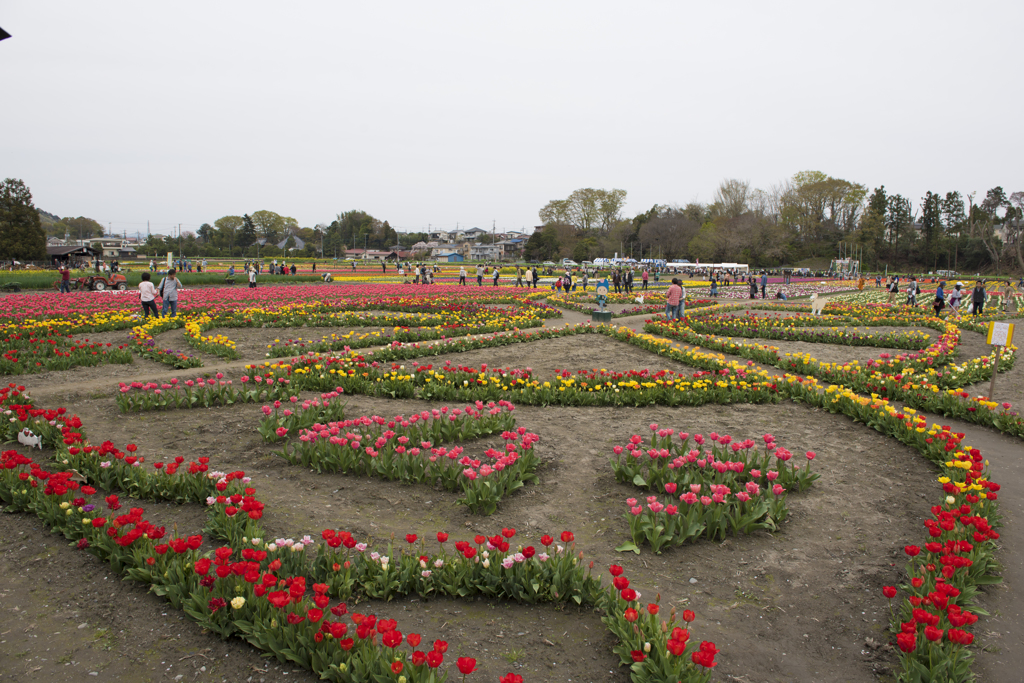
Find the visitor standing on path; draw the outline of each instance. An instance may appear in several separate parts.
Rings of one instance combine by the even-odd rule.
[[[70,270],[69,265],[65,264],[60,267],[61,278],[60,283],[60,293],[70,293]]]
[[[497,266],[495,266],[493,274],[493,286],[498,288],[498,283],[500,272],[500,268]]]
[[[972,296],[973,316],[976,318],[983,313],[986,297],[986,292],[983,281],[979,280],[972,292]]]
[[[170,311],[170,317],[176,317],[178,298],[178,290],[183,286],[176,277],[176,270],[172,268],[161,281],[158,288],[162,299],[162,305],[163,317],[167,317],[169,309]]]
[[[666,320],[676,319],[682,296],[682,289],[677,278],[672,278],[671,283],[667,291],[666,298],[666,309],[665,314]]]
[[[766,299],[766,290],[768,279],[766,271],[762,271],[761,280],[761,291],[762,299]]]
[[[250,289],[254,289],[257,287],[256,282],[256,267],[251,267],[248,272],[248,286]]]
[[[523,280],[523,272],[522,268],[517,265],[515,266],[516,274],[516,278],[515,287],[522,287],[523,285],[522,278]]]
[[[642,290],[645,291],[648,289],[649,274],[648,269],[645,268],[642,273]]]
[[[157,292],[155,287],[151,281],[151,274],[148,272],[143,272],[141,276],[142,280],[139,285],[140,297],[144,317],[148,318],[151,312],[157,318],[161,317],[158,309],[155,303]]]
[[[464,286],[466,285],[466,280],[467,274],[466,270],[464,266],[461,266],[459,274],[459,285]]]
[[[484,268],[482,264],[478,264],[476,268],[476,277],[478,286],[482,286],[482,280],[484,272]]]

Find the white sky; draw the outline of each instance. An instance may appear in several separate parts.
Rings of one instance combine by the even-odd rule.
[[[58,215],[89,215],[118,232],[180,224],[191,229],[224,215],[267,209],[295,217],[303,227],[331,221],[339,211],[362,209],[402,230],[461,226],[531,228],[542,205],[581,187],[626,189],[628,216],[657,204],[708,201],[722,178],[741,178],[761,188],[810,169],[910,196],[916,207],[926,190],[985,193],[992,186],[1023,191],[1019,31],[1024,24],[1024,2],[1002,2],[542,2],[87,2],[6,0],[0,9],[0,25],[14,36],[0,43],[0,177],[20,177],[30,186],[37,206]]]

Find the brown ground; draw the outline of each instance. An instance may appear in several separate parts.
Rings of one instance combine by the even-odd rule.
[[[871,644],[886,642],[887,607],[879,588],[899,581],[903,544],[921,542],[921,520],[935,500],[934,470],[912,450],[846,419],[793,404],[717,406],[711,408],[518,408],[518,424],[540,435],[541,481],[505,501],[491,519],[469,515],[449,492],[339,475],[322,476],[285,464],[255,434],[259,406],[120,416],[113,401],[114,386],[123,378],[183,377],[241,365],[211,358],[205,368],[180,373],[148,361],[18,378],[42,406],[66,405],[81,416],[93,441],[134,442],[151,458],[210,456],[218,468],[247,470],[268,508],[263,521],[271,535],[297,537],[330,526],[377,538],[410,532],[428,536],[444,528],[457,539],[512,526],[533,543],[542,533],[574,530],[579,548],[600,572],[610,563],[620,563],[644,598],[697,611],[693,637],[715,641],[722,650],[714,680],[767,681],[873,681],[893,667],[894,655]],[[0,568],[6,579],[0,588],[0,681],[130,680],[135,681],[313,681],[313,674],[270,663],[241,641],[221,643],[135,584],[119,580],[94,558],[73,549],[28,515],[0,515]],[[624,501],[638,490],[615,482],[607,462],[611,449],[653,422],[692,432],[719,431],[741,439],[769,432],[794,453],[815,449],[821,478],[810,491],[790,497],[792,514],[780,533],[737,537],[716,545],[704,542],[656,555],[614,552],[628,537]],[[470,601],[409,599],[363,609],[398,619],[400,627],[451,641],[448,662],[463,654],[480,659],[480,682],[514,670],[530,681],[628,681],[610,651],[611,640],[596,614],[583,610]],[[558,369],[691,369],[604,337],[588,335],[451,355],[456,364],[532,367],[536,376]],[[204,520],[200,507],[141,502],[149,517],[187,533],[198,532]],[[352,396],[349,415],[408,413],[429,404]],[[227,335],[255,351],[269,333],[286,334],[286,330],[229,330]],[[985,449],[1018,442],[969,425],[963,430],[986,438]],[[1023,374],[1019,366],[998,381],[1020,397]],[[984,348],[973,333],[965,333],[965,358]],[[979,641],[1010,647],[996,631]],[[468,451],[485,450],[495,438],[467,444]],[[821,359],[828,345],[813,344],[812,354]],[[841,352],[870,352],[874,358],[880,349],[842,348]],[[641,328],[644,316],[618,323]],[[569,314],[554,326],[578,320]],[[422,360],[437,365],[448,356]]]

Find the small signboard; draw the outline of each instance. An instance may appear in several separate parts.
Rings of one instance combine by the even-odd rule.
[[[991,345],[995,345],[1003,347],[1012,344],[1014,325],[1011,323],[995,322],[990,322],[988,327],[987,338],[987,343]]]
[[[994,400],[996,375],[999,371],[1002,349],[1012,343],[1014,327],[1013,323],[990,322],[988,327],[987,340],[988,344],[996,346],[994,363],[991,369],[992,374],[991,377],[989,393],[989,400]]]

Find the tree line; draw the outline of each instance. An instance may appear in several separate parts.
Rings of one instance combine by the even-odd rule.
[[[805,171],[766,189],[753,188],[747,181],[728,179],[721,182],[711,202],[657,205],[630,218],[623,215],[626,190],[577,189],[567,199],[550,201],[538,212],[543,223],[526,244],[526,259],[572,258],[578,261],[614,255],[711,262],[739,261],[758,267],[797,265],[806,260],[833,258],[842,252],[862,258],[864,269],[1024,271],[1024,192],[1006,193],[1001,186],[990,189],[985,195],[929,192],[918,202],[880,187],[869,193],[865,185],[833,177],[818,171]]]

